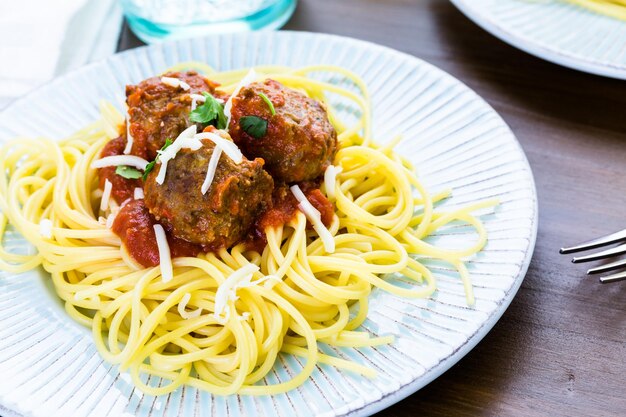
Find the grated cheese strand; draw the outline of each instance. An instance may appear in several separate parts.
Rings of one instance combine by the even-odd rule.
[[[101,211],[105,211],[107,210],[109,206],[109,202],[111,194],[112,188],[112,183],[107,179],[105,179],[104,189],[100,205],[100,209]]]
[[[330,232],[322,222],[320,213],[308,200],[298,185],[294,185],[289,188],[299,203],[298,207],[305,215],[310,222],[320,238],[327,253],[335,253],[335,242],[334,238]]]
[[[201,187],[201,191],[203,195],[208,191],[213,181],[222,151],[220,147],[216,145],[214,149],[209,162],[206,176],[204,181]]]
[[[127,112],[126,125],[126,129],[127,141],[123,153],[127,155],[130,154],[134,141],[133,137],[130,132],[130,117]]]
[[[257,280],[248,282],[243,282],[236,288],[242,288],[254,286],[258,285],[263,284],[265,288],[270,289],[281,280],[276,275],[272,274],[268,274]]]
[[[202,306],[191,312],[187,312],[185,309],[187,305],[191,298],[191,294],[186,292],[181,300],[178,305],[178,311],[180,315],[183,319],[190,319],[195,318],[200,316],[202,311]]]
[[[237,96],[241,89],[253,82],[258,78],[257,74],[252,67],[249,72],[244,76],[235,89],[227,101],[224,106],[224,114],[227,118],[226,125],[227,130],[231,119],[232,101],[235,96]]]
[[[227,322],[230,316],[230,310],[226,308],[229,300],[234,301],[238,298],[236,294],[237,289],[255,286],[272,279],[273,284],[281,280],[274,275],[267,275],[255,281],[252,281],[253,274],[259,270],[258,266],[254,264],[247,264],[232,273],[228,277],[218,288],[215,297],[215,306],[213,315],[219,323],[224,324]],[[264,286],[268,287],[267,282]]]
[[[105,224],[108,229],[111,229],[115,220],[117,213],[112,213],[106,218],[106,222]]]
[[[176,78],[170,77],[161,77],[161,82],[167,85],[175,88],[179,88],[179,87],[186,91],[190,89],[190,85],[185,82]]]
[[[203,95],[199,94],[195,94],[194,93],[190,94],[190,96],[191,99],[196,101],[197,102],[203,103],[207,100],[206,99]]]
[[[203,103],[206,101],[206,97],[204,95],[192,93],[192,94],[189,95],[191,99],[201,103]],[[215,101],[219,103],[220,104],[224,104],[224,100],[219,98],[215,98],[214,96]]]
[[[250,317],[250,312],[243,312],[242,315],[241,315],[236,318],[240,321],[248,321]]]
[[[53,225],[51,220],[49,219],[42,219],[39,224],[39,234],[43,237],[48,239],[52,239],[53,236],[52,231],[52,227]]]
[[[229,156],[230,159],[237,164],[240,164],[243,160],[243,154],[234,142],[228,140],[223,138],[217,134],[212,132],[201,132],[203,133],[196,134],[194,138],[201,139],[206,139],[210,140],[218,147]]]
[[[102,168],[112,166],[129,166],[137,168],[144,171],[149,162],[144,159],[136,156],[130,155],[115,155],[105,157],[92,162],[91,168]]]
[[[158,224],[154,224],[153,228],[155,232],[156,240],[159,253],[160,267],[162,278],[162,282],[166,283],[173,279],[173,268],[171,258],[171,254],[169,246],[165,232],[162,226]]]
[[[143,199],[144,197],[144,193],[142,188],[140,187],[136,187],[134,190],[133,196],[135,200]]]
[[[191,105],[191,109],[192,113],[197,107],[197,102],[204,103],[206,99],[203,95],[197,94],[190,94],[191,100],[192,100]]]
[[[197,131],[196,125],[193,125],[186,129],[176,138],[172,144],[162,151],[158,151],[160,167],[159,172],[156,178],[156,182],[162,186],[166,176],[168,162],[176,157],[176,155],[181,149],[186,148],[197,150],[201,148],[202,144],[198,139],[194,137]]]

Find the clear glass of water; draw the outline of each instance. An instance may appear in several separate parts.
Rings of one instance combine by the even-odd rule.
[[[166,39],[171,39],[191,37],[212,33],[221,33],[267,29],[277,29],[283,26],[295,10],[296,0],[120,0],[130,27],[137,36],[146,43],[151,43]]]

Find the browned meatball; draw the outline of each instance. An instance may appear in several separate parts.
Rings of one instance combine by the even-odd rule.
[[[215,147],[211,140],[202,140],[204,146],[195,152],[190,149],[183,149],[177,153],[176,157],[168,162],[166,178],[161,186],[156,181],[156,177],[162,165],[157,164],[144,183],[145,204],[157,220],[176,237],[201,245],[206,249],[213,250],[223,247],[227,248],[240,241],[252,224],[256,216],[271,200],[273,181],[270,175],[263,170],[263,159],[256,159],[251,161],[245,158],[240,164],[235,164],[225,153],[221,155],[212,184],[206,194],[201,194],[201,187],[205,179],[209,161]]]
[[[320,176],[332,161],[337,149],[337,134],[329,120],[324,106],[318,102],[273,80],[254,83],[242,89],[233,101],[229,131],[233,139],[247,157],[260,157],[265,160],[266,168],[275,179],[289,183],[311,180]],[[264,136],[257,138],[245,132],[240,123],[243,116],[257,116],[267,121],[267,130]],[[272,115],[269,106],[258,93],[264,93],[273,104],[276,114]]]
[[[190,94],[199,94],[206,92],[216,95],[215,88],[218,84],[211,81],[193,71],[187,72],[173,72],[149,78],[135,86],[131,85],[126,87],[127,102],[130,119],[130,131],[133,138],[133,147],[131,153],[151,160],[156,157],[156,151],[161,149],[167,139],[174,140],[181,132],[192,124],[189,120],[192,100]],[[160,81],[162,77],[176,78],[190,85],[189,91],[179,87],[173,87]]]

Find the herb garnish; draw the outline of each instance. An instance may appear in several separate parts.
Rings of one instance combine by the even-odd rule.
[[[272,115],[274,115],[276,114],[275,109],[273,104],[270,100],[263,92],[259,92],[258,94],[268,106],[270,110]]]
[[[205,98],[205,102],[194,109],[190,114],[190,121],[195,123],[212,124],[218,129],[225,129],[227,120],[224,114],[223,106],[210,94],[206,92],[202,92],[202,94]]]
[[[267,121],[259,117],[255,116],[242,116],[239,121],[240,127],[248,134],[253,137],[257,139],[264,137],[267,131]]]
[[[156,162],[156,158],[155,160],[151,162],[147,165],[142,177],[143,181],[146,181],[148,175],[152,170],[153,169]]]
[[[159,159],[160,154],[168,147],[174,142],[170,139],[166,139],[165,143],[162,148],[158,151],[155,160],[151,161],[146,167],[143,174],[142,178],[144,181],[146,180],[148,175],[153,169],[156,163]]]
[[[135,169],[128,166],[121,165],[116,167],[115,173],[127,179],[137,179],[142,177],[142,173],[139,171]]]

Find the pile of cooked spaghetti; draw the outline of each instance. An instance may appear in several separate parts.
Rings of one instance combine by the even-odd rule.
[[[377,146],[371,139],[371,106],[366,86],[355,74],[338,67],[320,66],[303,68],[259,67],[252,71],[217,72],[200,63],[185,63],[165,74],[128,87],[126,116],[109,103],[101,103],[101,119],[62,140],[18,138],[0,148],[0,234],[9,222],[37,249],[34,255],[13,254],[0,247],[0,269],[21,273],[41,265],[50,275],[70,317],[91,328],[97,349],[107,361],[129,371],[136,386],[148,394],[161,395],[186,384],[217,394],[274,394],[291,390],[306,381],[319,362],[374,378],[375,372],[363,365],[321,353],[317,344],[354,348],[392,343],[394,338],[358,330],[368,314],[368,297],[375,287],[401,297],[427,298],[437,289],[433,274],[419,261],[424,258],[440,259],[458,270],[470,306],[474,302],[469,275],[463,261],[483,248],[487,240],[484,226],[472,212],[498,203],[486,200],[452,212],[437,212],[433,206],[450,195],[449,190],[432,196],[419,181],[411,165],[392,150],[399,137]],[[423,239],[452,221],[474,226],[478,238],[463,249],[437,248]],[[281,353],[302,357],[302,370],[289,381],[271,385],[263,382]],[[268,152],[257,158],[255,146],[280,141],[272,135],[297,129],[306,119],[312,124],[291,143],[283,142],[284,154]],[[321,138],[327,141],[320,158],[311,166],[287,165],[286,159],[309,155],[300,149]],[[348,127],[330,103],[329,96],[356,108],[357,121]],[[164,378],[158,388],[143,383],[141,374]],[[333,73],[342,85],[321,81],[317,73]],[[387,278],[401,276],[413,286],[397,285]],[[172,128],[173,112],[177,112],[183,124]],[[223,191],[239,183],[235,197]],[[129,213],[143,213],[144,225]],[[289,103],[301,103],[301,107],[285,110]],[[202,211],[202,203],[219,209]],[[280,123],[288,123],[289,130],[279,130]]]

